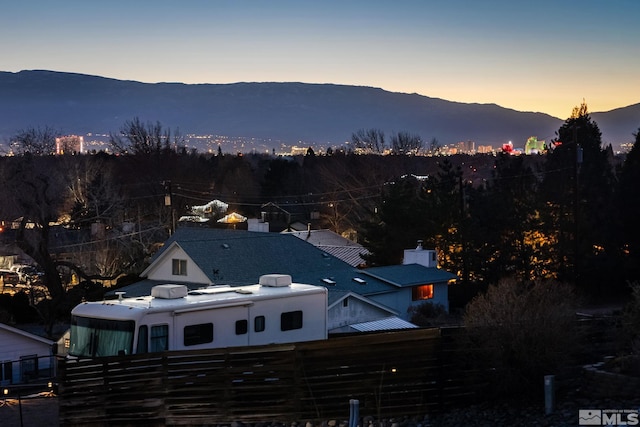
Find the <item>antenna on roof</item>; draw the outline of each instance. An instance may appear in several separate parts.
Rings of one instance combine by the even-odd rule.
[[[417,244],[416,250],[422,250],[423,248],[422,246],[423,240],[419,240],[418,239]]]
[[[114,293],[118,296],[118,300],[121,301],[123,300],[123,295],[127,293],[123,291],[117,291]]]

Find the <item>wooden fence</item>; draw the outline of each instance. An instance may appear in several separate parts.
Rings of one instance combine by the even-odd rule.
[[[348,420],[350,399],[359,399],[361,417],[371,416],[378,420],[387,418],[438,413],[471,403],[486,401],[490,395],[488,385],[502,374],[493,370],[481,371],[474,358],[478,349],[471,347],[462,328],[418,329],[335,337],[328,340],[282,345],[157,353],[76,361],[60,360],[58,369],[60,425],[64,427],[129,425],[144,426],[228,424],[232,421],[253,422],[313,422],[317,424],[331,419]],[[578,365],[601,360],[604,355],[616,354],[619,319],[605,318],[578,321],[577,346],[569,349]]]
[[[459,359],[464,352],[456,338],[461,332],[455,329],[421,329],[340,337],[305,343],[199,351],[170,352],[80,361],[61,361],[59,366],[60,426],[96,425],[211,425],[234,421],[251,422],[270,421],[291,422],[319,421],[333,419],[349,419],[349,399],[359,399],[360,416],[369,415],[378,418],[432,413],[472,401],[477,389],[472,372],[465,370]]]

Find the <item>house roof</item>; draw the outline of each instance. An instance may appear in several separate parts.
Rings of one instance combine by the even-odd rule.
[[[362,270],[365,275],[377,278],[398,287],[409,287],[427,283],[445,283],[451,280],[457,279],[457,275],[435,267],[428,267],[418,264],[405,264],[403,265],[395,265],[369,268]]]
[[[362,295],[394,291],[394,287],[383,281],[370,277],[363,276],[362,272],[345,262],[290,234],[256,232],[226,229],[181,227],[168,240],[163,247],[152,259],[152,263],[157,262],[172,245],[178,245],[198,266],[213,284],[246,285],[256,283],[261,275],[275,273],[291,275],[294,282],[320,285],[328,288],[355,292]],[[124,288],[128,295],[147,295],[155,282],[147,280],[143,283],[137,283]],[[151,266],[141,274],[145,277]]]
[[[417,326],[409,322],[404,320],[397,317],[390,317],[382,319],[355,324],[348,325],[349,327],[361,332],[377,331],[382,330],[391,330],[404,329],[417,328]]]
[[[370,252],[361,245],[357,243],[345,238],[338,234],[330,230],[322,229],[324,230],[308,230],[302,231],[284,232],[295,236],[344,261],[350,265],[355,267],[363,264],[364,260],[360,254],[367,254]]]
[[[48,345],[53,345],[55,341],[52,341],[34,334],[12,327],[3,323],[0,323],[0,329],[13,334],[19,335],[26,338]]]
[[[369,252],[364,248],[352,246],[332,246],[318,245],[317,247],[325,252],[330,254],[342,260],[351,266],[356,267],[365,264],[365,260],[360,256],[363,254],[368,254]]]
[[[323,229],[321,230],[307,230],[301,231],[283,232],[283,234],[291,234],[316,246],[321,246],[325,245],[332,246],[347,246],[358,247],[364,249],[361,245],[357,243],[345,238],[331,230]]]

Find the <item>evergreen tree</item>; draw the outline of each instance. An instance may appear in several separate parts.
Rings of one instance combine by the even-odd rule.
[[[576,107],[557,133],[557,137],[553,143],[555,147],[548,155],[542,187],[544,197],[549,207],[549,217],[544,219],[548,227],[546,231],[550,236],[555,230],[558,239],[559,279],[572,281],[581,289],[592,294],[603,292],[602,283],[612,283],[610,264],[614,260],[615,244],[611,239],[613,189],[615,181],[609,157],[612,153],[610,149],[602,149],[601,133],[597,125],[590,117],[586,104],[583,102],[580,107]]]
[[[616,201],[620,219],[621,245],[624,255],[625,267],[624,279],[631,281],[637,281],[640,276],[640,224],[639,220],[640,216],[640,128],[635,135],[634,133],[635,141],[633,147],[626,157],[620,175]]]

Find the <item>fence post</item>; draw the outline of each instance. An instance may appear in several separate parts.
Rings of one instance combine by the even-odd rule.
[[[555,392],[554,388],[554,375],[546,375],[544,378],[544,384],[545,406],[545,414],[548,415],[552,413],[554,409],[554,396]]]
[[[349,427],[357,427],[358,425],[359,413],[359,400],[355,399],[351,399],[349,402],[350,406],[350,408]]]

